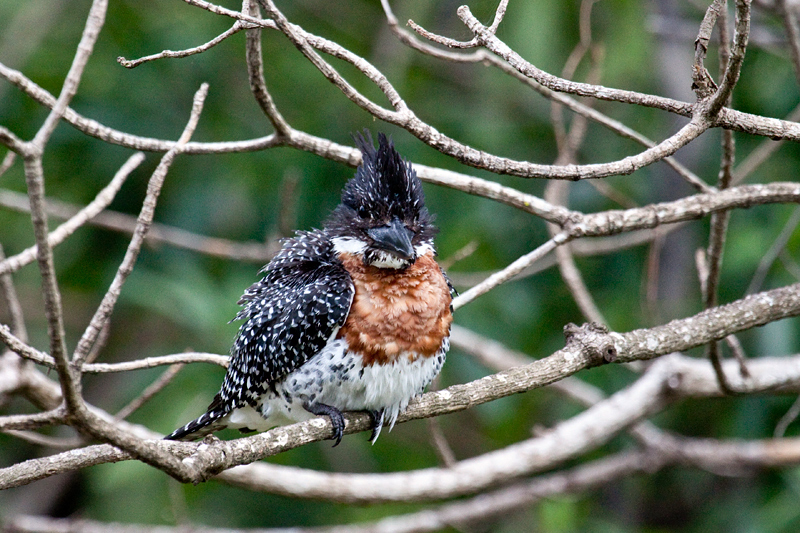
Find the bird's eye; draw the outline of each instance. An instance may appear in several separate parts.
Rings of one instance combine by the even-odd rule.
[[[357,213],[360,218],[367,218],[368,216],[368,210],[365,205],[360,205],[357,209]]]

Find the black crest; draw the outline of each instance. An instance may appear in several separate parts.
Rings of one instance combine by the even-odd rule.
[[[378,148],[374,146],[371,134],[366,129],[364,134],[357,133],[353,137],[362,154],[362,163],[357,169],[354,177],[345,185],[342,195],[342,203],[333,213],[325,227],[337,234],[353,230],[353,226],[367,227],[385,224],[396,217],[418,233],[421,238],[431,238],[435,232],[430,215],[424,205],[424,195],[421,183],[410,163],[404,160],[395,149],[391,140],[382,133],[378,133]]]

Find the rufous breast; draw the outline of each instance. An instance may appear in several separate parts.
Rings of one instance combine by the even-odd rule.
[[[338,333],[338,337],[346,339],[350,350],[361,353],[364,359],[364,365],[388,364],[402,355],[414,360],[420,357],[432,357],[440,348],[444,338],[448,336],[452,317],[450,309],[451,297],[448,285],[440,268],[430,253],[418,258],[414,264],[403,270],[382,269],[366,265],[359,259],[350,254],[344,253],[338,256],[352,277],[355,287],[355,294],[350,311],[345,323]]]

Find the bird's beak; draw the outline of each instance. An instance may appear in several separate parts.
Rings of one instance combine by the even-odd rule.
[[[402,260],[411,261],[415,260],[415,251],[411,239],[413,233],[396,217],[394,217],[388,226],[379,227],[367,230],[367,234],[374,240],[375,246],[388,252]]]

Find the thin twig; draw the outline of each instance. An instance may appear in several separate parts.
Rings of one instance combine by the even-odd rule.
[[[438,262],[442,269],[446,271],[452,266],[472,255],[479,247],[479,240],[472,240],[465,245],[446,258],[438,260]]]
[[[632,140],[648,148],[654,147],[656,143],[632,129],[596,110],[566,95],[554,91],[542,85],[535,80],[525,76],[495,55],[489,53],[484,49],[480,49],[468,54],[448,52],[430,46],[427,42],[421,41],[412,34],[400,27],[388,1],[381,0],[382,5],[390,28],[400,41],[410,47],[421,52],[446,61],[477,63],[488,63],[532,88],[541,95],[566,107],[576,113],[586,117],[600,124],[621,136]],[[701,179],[672,157],[667,157],[662,160],[671,167],[684,179],[699,191],[711,192],[713,188],[704,183]]]
[[[579,239],[571,242],[569,246],[575,256],[583,257],[609,254],[653,242],[661,229],[666,234],[681,228],[684,224],[673,224],[666,226],[660,226],[654,230],[641,230],[605,237],[600,237],[592,239]],[[450,279],[458,286],[469,288],[483,281],[498,270],[491,271],[463,272],[449,272]],[[545,256],[544,258],[523,270],[515,279],[520,280],[556,266],[556,259],[552,256]]]
[[[183,146],[191,137],[197,125],[202,106],[208,91],[208,85],[204,83],[195,95],[191,115],[187,125],[174,148],[162,157],[161,161],[152,175],[148,184],[147,194],[143,202],[134,233],[122,262],[119,267],[116,275],[86,330],[80,340],[73,356],[73,362],[80,368],[89,353],[99,333],[103,329],[111,314],[124,284],[132,270],[153,218],[158,197],[168,170],[176,156],[180,153]]]
[[[780,261],[783,266],[796,280],[800,281],[800,264],[789,254],[784,248],[779,255]]]
[[[540,259],[561,244],[568,242],[569,237],[567,232],[561,232],[534,250],[516,260],[502,270],[490,276],[486,280],[470,289],[453,300],[453,308],[457,309],[469,303],[476,298],[484,294],[499,285],[511,279],[527,267]]]
[[[442,134],[418,118],[409,108],[385,76],[370,63],[335,44],[306,32],[298,26],[291,24],[270,0],[258,0],[280,29],[319,71],[353,102],[379,119],[401,126],[430,146],[471,166],[528,178],[566,179],[575,180],[603,177],[620,174],[627,174],[667,157],[698,136],[712,124],[703,116],[696,116],[676,134],[639,154],[614,162],[601,164],[556,166],[534,164],[491,155],[462,144]],[[340,75],[338,71],[322,58],[316,50],[327,53],[350,63],[357,68],[381,90],[395,110],[389,110],[374,103],[358,91]],[[485,37],[487,28],[481,26]],[[184,0],[194,4],[198,0]]]
[[[136,67],[144,63],[160,59],[169,58],[181,58],[186,57],[206,51],[227,39],[229,37],[245,29],[251,28],[256,26],[240,20],[237,20],[232,27],[227,30],[210,41],[195,47],[179,51],[165,50],[159,53],[142,57],[134,60],[129,60],[120,55],[117,59],[117,62],[126,68],[131,69]]]
[[[561,276],[581,312],[588,321],[603,324],[607,323],[591,295],[576,264],[568,244],[555,248],[555,255]],[[556,134],[558,153],[555,165],[577,164],[577,152],[585,137],[587,121],[584,115],[576,115],[567,131],[560,105],[553,101],[551,108],[551,116]],[[581,5],[580,41],[568,59],[562,71],[562,76],[567,79],[572,78],[580,61],[592,45],[591,36],[591,8],[595,0],[584,0]],[[561,181],[550,181],[545,189],[544,199],[556,205],[568,206],[569,183]],[[599,76],[599,64],[593,55],[590,75],[590,82],[597,83]],[[561,228],[549,223],[547,227],[551,237],[555,237]]]
[[[46,144],[68,107],[70,102],[76,93],[86,65],[92,54],[95,43],[104,24],[108,4],[108,0],[94,0],[88,14],[85,26],[73,60],[64,82],[59,96],[42,126],[37,132],[32,143],[41,154]]]
[[[796,207],[782,229],[780,233],[768,250],[762,257],[751,280],[745,293],[750,294],[760,291],[769,271],[774,263],[786,246],[800,223],[800,207]]]
[[[35,362],[52,368],[56,368],[55,360],[49,355],[39,351],[24,342],[12,333],[11,329],[6,324],[0,324],[0,340],[10,349],[22,357]]]
[[[459,41],[430,32],[426,30],[412,20],[408,19],[408,24],[416,33],[428,40],[453,49],[462,49],[475,48],[479,43],[476,37],[468,41]],[[492,33],[496,32],[505,15],[507,8],[508,0],[501,0],[496,10],[492,24],[489,26],[488,31]],[[382,2],[385,10],[388,5],[388,1]]]
[[[710,116],[716,115],[724,106],[728,106],[734,88],[739,79],[740,74],[750,33],[750,0],[735,0],[736,7],[735,28],[732,48],[727,56],[728,60],[718,91],[711,98],[707,111]],[[727,20],[727,13],[724,13],[724,20]]]
[[[765,139],[738,164],[733,173],[731,184],[736,185],[748,178],[759,166],[770,158],[786,141],[780,140]],[[786,116],[786,120],[797,122],[800,118],[800,104]]]
[[[53,437],[26,430],[4,430],[3,433],[7,434],[30,443],[50,448],[61,449],[70,449],[78,447],[85,444],[85,440],[80,438],[74,438]]]
[[[719,285],[730,214],[730,210],[722,210],[711,215],[709,242],[706,253],[707,279],[701,284],[705,289],[703,300],[705,309],[717,306]],[[743,57],[744,50],[731,51],[728,33],[726,3],[723,1],[719,10],[717,24],[719,35],[719,53],[720,69],[725,80],[717,93],[713,96],[711,106],[715,106],[714,102],[723,94],[727,97],[717,106],[730,105],[731,93],[738,75],[738,70],[733,79],[730,74],[733,69],[740,68],[740,60],[738,66],[733,65],[737,53]],[[732,181],[732,171],[735,158],[735,146],[732,131],[722,130],[722,156],[717,187],[720,191],[729,188]],[[735,393],[723,372],[721,361],[722,356],[719,342],[713,342],[708,346],[707,351],[722,389],[731,395]],[[747,374],[747,369],[743,368],[740,373]]]
[[[442,36],[431,32],[425,29],[414,21],[410,19],[406,22],[417,34],[430,41],[452,49],[465,49],[474,48],[479,45],[477,38],[473,38],[468,41],[460,41]]]
[[[16,156],[17,156],[16,152],[9,150],[6,154],[3,159],[0,163],[0,177],[5,174],[5,172],[11,168],[16,160]]]
[[[561,277],[581,312],[588,321],[603,324],[607,323],[591,295],[576,264],[573,256],[568,246],[560,246],[555,249],[555,254]],[[554,181],[547,184],[545,191],[545,199],[556,205],[566,205],[569,188],[568,182],[558,182]],[[553,239],[559,232],[559,228],[552,224],[548,224],[548,231]],[[570,149],[564,146],[564,150],[559,157],[569,157]]]
[[[154,382],[150,385],[137,397],[130,402],[116,413],[115,418],[119,420],[124,420],[148,401],[169,384],[179,371],[183,368],[184,363],[172,365]]]
[[[106,187],[101,190],[91,202],[75,213],[64,223],[47,235],[46,239],[50,248],[54,247],[62,243],[79,228],[95,217],[112,202],[122,185],[130,174],[144,159],[144,154],[138,153],[131,156],[120,168]],[[0,274],[12,273],[37,259],[38,245],[35,245],[0,262]],[[23,195],[9,191],[0,191],[3,196],[12,196],[21,201],[25,199]],[[44,197],[42,203],[42,208],[45,215],[49,215],[50,210]],[[29,202],[28,210],[32,209]]]
[[[790,424],[796,420],[800,414],[800,395],[785,414],[781,418],[776,425],[773,434],[775,438],[783,437]]]
[[[663,326],[621,334],[602,334],[590,328],[562,350],[530,364],[422,396],[410,404],[398,421],[456,412],[491,400],[547,385],[595,364],[609,342],[616,347],[619,362],[648,359],[706,344],[714,339],[800,313],[800,283],[749,297]],[[458,463],[462,466],[451,473],[430,472],[441,481],[447,479],[457,483],[448,489],[439,483],[432,489],[437,498],[473,492],[488,483],[509,478],[508,468],[515,470],[511,477],[549,467],[607,438],[665,405],[685,395],[696,397],[720,396],[720,390],[707,363],[671,354],[651,366],[644,380],[617,394],[615,402],[603,402],[562,424],[560,430],[530,441],[531,452],[544,446],[539,452],[519,454],[519,445]],[[170,450],[182,456],[191,455],[194,460],[183,464],[197,467],[193,475],[185,474],[189,480],[198,480],[221,466],[225,468],[247,463],[312,441],[330,437],[333,431],[327,418],[317,418],[310,421],[274,429],[265,433],[232,441],[221,441],[211,445],[166,442],[150,443],[149,450]],[[54,474],[108,461],[128,459],[128,455],[103,446],[90,448],[98,451],[75,455],[73,460],[53,470],[53,460],[31,460],[0,471],[0,487],[14,486]],[[746,383],[734,377],[736,387],[745,387],[751,392],[797,389],[800,384],[800,358],[757,358],[751,365],[752,377]],[[393,483],[392,475],[383,479],[393,488],[379,491],[384,501],[396,497],[388,492],[400,490],[403,499],[424,497],[430,486],[426,483]],[[345,433],[370,429],[369,415],[347,413]],[[225,480],[241,479],[259,471],[256,464],[250,470],[226,473]],[[479,466],[480,485],[472,475],[466,484],[461,484],[463,469],[473,472]],[[305,496],[310,497],[327,487],[304,483]],[[501,458],[503,453],[530,458],[531,462],[524,464]],[[342,498],[347,497],[344,491],[361,490],[348,484],[336,487]],[[246,482],[251,490],[258,487],[255,479]],[[371,493],[375,499],[375,480],[370,480]],[[168,471],[189,469],[170,465]]]
[[[445,436],[438,417],[429,417],[427,421],[431,442],[441,465],[448,467],[453,466],[457,461],[452,449]],[[435,391],[439,389],[440,376],[437,376],[429,387],[429,391]]]
[[[789,45],[796,79],[800,85],[800,25],[797,18],[797,9],[796,5],[785,0],[776,0],[775,3],[782,20]]]
[[[750,374],[746,364],[746,355],[744,349],[738,339],[735,335],[729,335],[724,339],[739,366],[739,373],[742,378],[749,378]]]
[[[106,344],[110,335],[111,327],[111,321],[109,320],[100,332],[97,339],[92,347],[85,360],[84,366],[88,363],[93,363],[99,356]]]
[[[441,464],[446,467],[452,467],[457,461],[452,449],[446,439],[439,422],[439,418],[432,417],[427,419],[427,423],[431,441],[437,456]]]
[[[11,275],[7,273],[0,275],[0,296],[4,301],[10,316],[11,331],[21,342],[26,343],[28,337],[22,307],[17,294]],[[0,263],[4,260],[5,256],[2,244],[0,244]]]
[[[263,70],[263,63],[261,43],[261,28],[253,28],[246,31],[246,62],[248,70],[250,88],[257,102],[275,130],[275,134],[279,139],[291,137],[291,128],[277,108],[273,99],[266,86]],[[242,12],[260,19],[260,14],[256,0],[243,0]]]
[[[44,173],[42,165],[41,152],[34,150],[33,155],[25,157],[24,162],[26,180],[36,243],[36,256],[42,280],[42,290],[48,327],[48,337],[50,341],[50,353],[55,363],[67,408],[70,413],[74,413],[81,408],[80,380],[69,365],[65,338],[64,317],[60,293],[57,282],[52,251],[48,238],[48,220],[44,205]]]
[[[663,247],[666,234],[662,231],[665,226],[660,226],[654,229],[654,237],[650,243],[647,254],[646,273],[644,285],[645,308],[650,322],[655,324],[662,323],[660,308],[658,304],[658,292],[660,276],[660,268],[661,254]]]
[[[185,353],[150,357],[127,362],[111,363],[85,363],[82,368],[82,372],[92,374],[122,372],[153,368],[158,366],[171,365],[182,363],[204,363],[213,364],[224,367],[228,366],[228,357],[216,354],[187,352]],[[56,368],[54,359],[49,355],[35,349],[14,336],[9,327],[0,323],[0,340],[4,343],[13,351],[25,359],[49,368]]]
[[[63,408],[59,407],[58,408],[33,414],[17,415],[13,415],[0,417],[0,431],[15,430],[32,430],[51,425],[64,423],[66,414]]]
[[[277,252],[277,246],[266,246],[262,243],[250,242],[238,242],[227,239],[202,235],[154,221],[144,241],[149,244],[161,243],[180,248],[190,250],[207,255],[241,261],[248,261],[264,264]],[[138,217],[115,211],[105,209],[87,220],[84,224],[129,234],[134,234]],[[45,207],[51,218],[68,219],[73,217],[83,209],[70,203],[47,198]],[[0,189],[0,205],[21,212],[30,212],[30,207],[27,195],[13,191]],[[0,264],[0,272],[9,267],[12,273],[33,260],[25,255],[20,264],[6,265]]]
[[[174,148],[165,154],[150,179],[147,193],[140,213],[139,222],[132,238],[125,256],[109,289],[81,339],[73,356],[73,368],[80,369],[98,336],[109,318],[125,281],[131,272],[153,217],[158,197],[169,167],[196,129],[205,99],[208,93],[208,85],[203,83],[194,96],[191,113],[186,125]],[[186,481],[195,480],[196,472],[193,467],[182,462],[173,455],[147,442],[130,432],[120,428],[118,424],[106,419],[89,409],[81,402],[70,412],[78,429],[98,439],[111,443],[142,461],[159,468],[176,478]],[[60,358],[54,357],[58,364]]]
[[[80,390],[80,380],[69,365],[65,337],[63,312],[60,293],[56,277],[52,250],[48,238],[48,220],[44,205],[45,192],[42,159],[46,144],[68,107],[77,90],[83,73],[105,20],[108,0],[94,0],[90,8],[80,41],[60,93],[47,117],[30,143],[26,143],[23,156],[26,181],[31,208],[31,216],[37,248],[36,254],[42,279],[42,290],[47,320],[51,355],[55,361],[67,411],[72,416],[84,408]]]
[[[705,99],[711,97],[718,89],[717,85],[704,65],[704,61],[707,55],[708,47],[711,38],[711,34],[716,24],[719,17],[726,14],[727,0],[714,0],[708,7],[700,24],[697,37],[695,40],[695,56],[692,68],[692,77],[693,81],[692,88],[699,99]],[[728,30],[725,26],[724,31]]]

